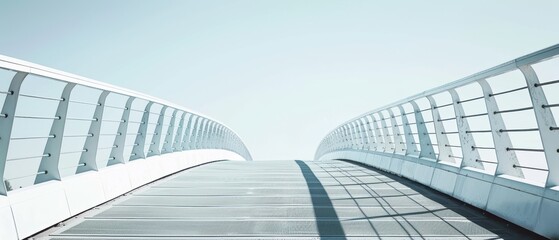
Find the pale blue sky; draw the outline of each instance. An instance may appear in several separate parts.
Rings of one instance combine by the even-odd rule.
[[[311,159],[321,138],[339,124],[351,117],[419,92],[482,70],[531,52],[558,43],[557,19],[558,1],[420,1],[202,1],[1,1],[0,6],[0,53],[146,93],[175,102],[218,119],[237,131],[245,140],[255,159]]]

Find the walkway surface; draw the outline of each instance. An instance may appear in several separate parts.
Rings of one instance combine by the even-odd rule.
[[[399,239],[411,237],[418,239],[430,238],[443,239],[455,238],[462,239],[492,239],[507,238],[529,239],[534,237],[494,217],[486,217],[478,210],[411,181],[349,162],[341,161],[314,162],[310,161],[263,161],[245,162],[221,161],[186,170],[146,186],[77,217],[45,233],[55,239],[195,239],[206,238],[225,239],[319,239]]]

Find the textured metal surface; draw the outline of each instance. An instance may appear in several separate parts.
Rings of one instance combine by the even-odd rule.
[[[96,210],[92,210],[77,219],[68,221],[63,226],[50,231],[49,239],[196,239],[200,238],[217,239],[229,238],[234,239],[344,239],[380,238],[387,239],[412,238],[465,239],[534,238],[528,233],[507,227],[506,222],[484,215],[478,210],[407,180],[342,161],[320,162],[285,161],[250,162],[219,162],[188,170],[149,185]]]

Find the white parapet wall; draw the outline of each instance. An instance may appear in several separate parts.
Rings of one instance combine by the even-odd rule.
[[[103,168],[98,171],[92,171],[68,177],[60,181],[50,181],[23,188],[10,191],[7,196],[0,196],[0,240],[23,239],[82,212],[115,198],[136,188],[158,179],[188,168],[215,161],[224,160],[245,160],[242,156],[231,151],[216,149],[201,149],[166,154],[133,161],[123,164],[118,164]]]
[[[355,150],[343,150],[328,153],[321,156],[318,160],[327,160],[342,159],[356,161],[415,181],[493,214],[513,223],[551,239],[559,239],[559,225],[557,219],[559,215],[559,188],[546,188],[528,183],[523,180],[506,176],[495,176],[484,173],[472,168],[463,168],[431,160],[395,154],[386,154]]]

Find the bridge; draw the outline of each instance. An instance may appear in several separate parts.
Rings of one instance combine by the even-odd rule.
[[[4,95],[0,120],[0,226],[0,239],[212,239],[403,239],[516,239],[559,238],[556,218],[559,214],[559,128],[556,123],[559,87],[559,44],[357,116],[335,128],[322,139],[312,161],[254,161],[239,135],[223,123],[184,107],[151,96],[13,58],[0,55],[0,94]]]

